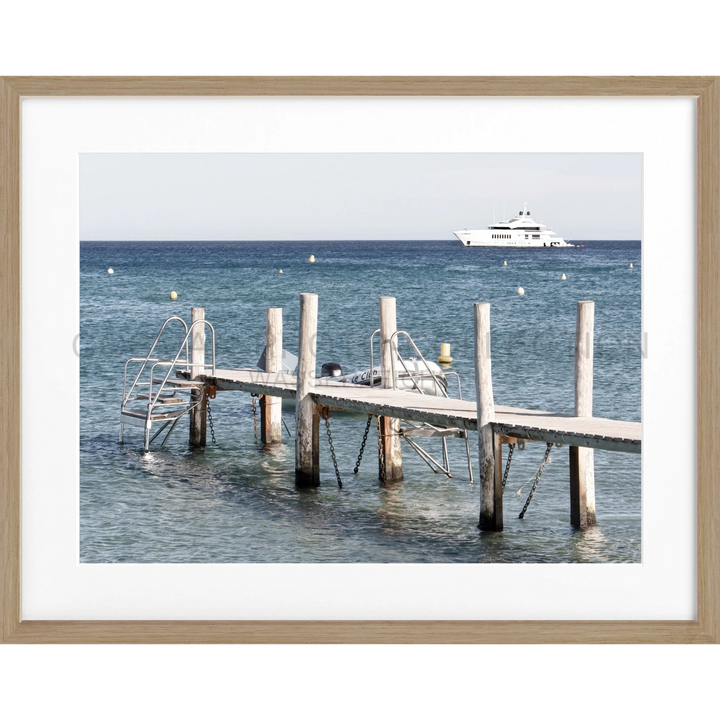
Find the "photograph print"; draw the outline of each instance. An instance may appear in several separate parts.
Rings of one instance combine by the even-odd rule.
[[[80,563],[641,563],[641,392],[642,154],[603,153],[257,153],[177,154],[88,153],[80,155]]]

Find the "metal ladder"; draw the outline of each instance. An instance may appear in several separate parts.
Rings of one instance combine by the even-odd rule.
[[[469,433],[467,429],[434,426],[426,422],[421,423],[401,420],[400,434],[417,453],[435,472],[439,471],[451,478],[447,445],[447,437],[464,437],[470,482],[474,482],[469,439]],[[427,394],[416,380],[426,377],[426,373],[431,376],[437,389],[434,394],[449,398],[447,390],[447,382],[443,383],[433,371],[407,331],[398,330],[391,336],[390,341],[394,350],[392,373],[397,380],[397,361],[401,364],[406,375],[420,394]],[[439,463],[415,441],[411,439],[412,436],[441,437],[443,449],[443,464]],[[410,344],[427,372],[419,370],[413,373],[407,366],[399,350],[398,336],[404,336]],[[370,335],[370,386],[375,387],[373,344],[375,336],[381,332],[379,328]],[[463,400],[459,375],[456,371],[441,372],[443,379],[450,375],[456,376],[458,399]]]
[[[203,382],[170,376],[179,365],[189,374],[197,375],[210,367],[215,374],[215,342],[214,327],[206,320],[202,319],[194,321],[189,328],[184,320],[177,316],[172,316],[164,322],[149,351],[145,357],[132,357],[126,361],[124,368],[123,395],[120,412],[120,428],[119,441],[123,442],[125,424],[144,427],[144,450],[148,451],[151,443],[170,425],[169,431],[160,445],[164,445],[180,419],[202,402]],[[207,325],[212,332],[212,363],[191,363],[188,342],[196,326]],[[184,337],[172,360],[152,356],[167,326],[174,321],[181,323],[184,329]],[[131,363],[140,363],[140,367],[132,383],[127,387],[128,368]],[[155,368],[167,369],[163,376],[155,377]],[[152,425],[161,422],[161,428],[151,435]]]

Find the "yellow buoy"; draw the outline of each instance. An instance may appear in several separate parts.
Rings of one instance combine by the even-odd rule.
[[[630,263],[629,266],[632,270],[633,267],[633,263]]]
[[[507,261],[504,261],[503,264],[505,266],[507,266]]]
[[[565,280],[567,279],[565,274],[563,273],[561,276],[561,280]]]
[[[175,291],[171,291],[170,294],[170,299],[172,300],[176,300],[177,298],[178,297],[176,292]]]
[[[114,274],[114,270],[112,268],[108,268],[107,273],[110,274]]]
[[[519,296],[523,296],[525,293],[524,288],[520,287],[518,287],[516,291],[517,295]]]
[[[279,274],[283,274],[283,270],[281,268],[279,271]]]
[[[315,261],[315,256],[313,255],[311,255],[309,259],[309,262],[314,263]]]
[[[450,344],[446,343],[441,343],[441,353],[438,359],[439,363],[452,363],[453,359],[450,355],[451,349]]]

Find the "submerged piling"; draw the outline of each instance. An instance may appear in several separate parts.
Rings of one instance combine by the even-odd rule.
[[[190,411],[190,421],[189,442],[191,446],[202,447],[206,446],[207,412],[207,395],[203,389],[192,389],[191,394],[193,403],[197,403]],[[204,372],[205,354],[205,323],[200,323],[192,328],[191,339],[191,363],[190,380]],[[191,308],[191,323],[204,319],[205,315],[204,308]]]
[[[480,472],[481,502],[479,523],[478,527],[482,530],[503,530],[503,523],[501,456],[501,447],[500,438],[495,437],[492,424],[495,420],[492,380],[490,333],[490,303],[475,303],[474,308],[475,360],[475,377],[477,404],[478,445]]]
[[[309,293],[300,293],[300,310],[296,402],[296,464],[295,477],[297,487],[314,487],[319,485],[319,432],[320,408],[314,401],[311,394],[315,387],[317,327],[318,313],[318,295]]]
[[[593,383],[594,323],[594,301],[578,301],[577,307],[575,350],[575,417],[592,417]],[[590,448],[570,446],[570,488],[571,524],[576,528],[585,529],[596,523],[594,475],[594,450]]]
[[[268,308],[267,315],[265,361],[265,371],[275,379],[282,371],[282,342],[283,333],[282,308]],[[261,439],[264,445],[282,442],[282,398],[263,394],[260,401],[261,415]]]
[[[380,321],[381,365],[382,389],[396,389],[396,371],[397,337],[393,337],[397,330],[396,311],[396,297],[379,297]],[[379,471],[381,482],[396,481],[403,480],[401,441],[399,433],[400,427],[400,419],[388,417],[381,417],[379,425],[380,439],[383,451],[380,458]],[[372,376],[372,367],[370,371]]]

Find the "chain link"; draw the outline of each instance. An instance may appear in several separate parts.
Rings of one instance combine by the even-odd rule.
[[[510,466],[513,455],[516,445],[515,443],[509,443],[508,446],[509,449],[508,454],[506,465],[502,482],[502,486],[503,490],[505,489],[509,473]]]
[[[380,416],[376,416],[378,431],[378,448],[380,472],[380,481],[382,485],[386,485],[386,474],[385,455],[384,440],[382,430],[382,422]]]
[[[343,487],[343,486],[338,466],[331,431],[329,419],[330,414],[329,409],[325,407],[322,411],[322,416],[325,421],[327,435],[336,476],[339,489]]]
[[[256,399],[258,396],[254,393],[251,394],[252,400],[252,410],[254,429],[254,433],[255,443],[257,444],[258,440],[257,419],[257,414]]]
[[[523,519],[537,487],[544,470],[554,443],[548,442],[545,453],[535,476],[533,484],[530,492],[522,510],[519,516],[519,519]]]
[[[367,440],[372,422],[373,415],[368,415],[368,419],[364,433],[356,464],[354,470],[353,469],[354,474],[358,474],[361,463],[365,449]]]
[[[207,416],[211,433],[212,443],[217,444],[214,428],[210,399],[209,397],[206,397]]]

